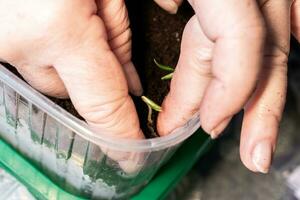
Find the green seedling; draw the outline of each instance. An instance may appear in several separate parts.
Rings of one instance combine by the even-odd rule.
[[[158,112],[161,112],[162,110],[161,106],[157,105],[156,103],[145,96],[143,96],[141,97],[144,102],[152,109]]]
[[[142,99],[146,104],[148,108],[147,122],[147,126],[153,136],[158,136],[154,129],[152,117],[153,111],[154,110],[158,112],[161,112],[162,110],[161,106],[160,106],[153,101],[147,97],[145,96],[141,96]],[[163,65],[159,63],[154,59],[154,62],[157,66],[159,68],[162,70],[169,72],[172,72],[162,77],[161,76],[161,80],[167,80],[172,79],[174,71],[175,71],[174,68],[173,68],[169,66]]]
[[[154,110],[158,112],[161,112],[162,110],[161,106],[160,106],[153,101],[146,97],[147,96],[143,96],[141,97],[143,101],[147,104],[148,108],[148,112],[147,121],[148,121],[147,126],[150,131],[152,135],[157,136],[157,135],[153,127],[152,113],[153,111]]]
[[[158,67],[163,70],[165,71],[174,72],[174,68],[173,68],[169,66],[163,65],[157,62],[155,58],[154,61],[154,62],[157,66]]]
[[[161,80],[167,80],[172,79],[174,71],[175,71],[174,68],[173,68],[169,66],[163,65],[157,62],[155,58],[154,61],[154,63],[161,69],[165,71],[172,72],[162,77]]]
[[[169,73],[171,74],[168,74],[162,77],[161,80],[168,80],[172,79],[174,73]]]

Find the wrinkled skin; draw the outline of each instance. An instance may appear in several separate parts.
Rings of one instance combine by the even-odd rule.
[[[50,0],[44,1],[34,0],[24,1],[18,0],[8,1],[2,0],[0,10],[0,23],[1,27],[0,40],[1,45],[0,52],[1,59],[11,63],[33,87],[48,95],[65,98],[69,96],[78,111],[96,131],[126,138],[142,138],[142,133],[139,127],[139,123],[133,103],[128,94],[127,80],[133,94],[140,95],[142,90],[139,80],[131,60],[131,34],[125,4],[120,0],[103,0],[96,2],[92,0]],[[131,76],[130,80],[125,76]]]
[[[202,128],[214,138],[218,136],[228,124],[234,114],[244,108],[244,116],[242,128],[240,148],[241,161],[252,171],[266,173],[269,169],[277,138],[278,128],[285,102],[287,79],[287,61],[289,50],[290,28],[299,40],[299,16],[300,6],[299,1],[283,0],[247,0],[243,1],[235,0],[222,1],[218,0],[207,1],[203,0],[189,0],[196,14],[187,24],[183,35],[180,58],[171,85],[171,90],[163,104],[163,112],[159,115],[158,128],[163,136],[183,124],[195,113],[199,111]]]
[[[202,128],[214,138],[218,136],[227,125],[234,114],[245,108],[240,150],[242,162],[252,171],[267,172],[269,168],[272,154],[275,148],[276,138],[285,100],[286,86],[287,57],[289,50],[290,27],[300,39],[299,19],[300,4],[298,0],[227,0],[189,0],[196,13],[187,24],[183,35],[180,58],[171,85],[171,89],[163,104],[163,110],[158,117],[158,130],[161,135],[169,134],[174,129],[183,125],[190,117],[199,111]],[[124,0],[26,0],[0,0],[0,59],[13,65],[32,86],[45,94],[61,98],[70,97],[75,107],[95,132],[104,133],[118,138],[143,139],[136,111],[127,91],[140,96],[143,91],[137,74],[131,60],[131,34]],[[183,0],[154,0],[170,13],[175,13]]]

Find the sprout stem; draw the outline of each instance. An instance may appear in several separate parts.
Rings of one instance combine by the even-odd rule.
[[[145,96],[143,96],[141,97],[144,102],[154,110],[158,112],[161,112],[162,110],[161,106],[158,105],[154,102]]]
[[[152,110],[151,106],[147,105],[148,107],[148,114],[147,121],[148,119],[148,124],[151,125],[153,124],[152,115]]]
[[[174,72],[174,68],[173,68],[169,66],[163,65],[157,62],[155,58],[154,60],[154,63],[161,69],[165,71],[167,71]]]
[[[150,131],[152,136],[157,137],[158,137],[157,133],[156,133],[154,128],[153,127],[152,112],[152,106],[151,106],[147,103],[149,101],[150,101],[154,103],[153,101],[152,101],[146,97],[142,96],[143,101],[147,104],[148,110],[147,122],[147,126],[149,130]],[[146,99],[148,101],[146,102]],[[156,103],[155,105],[157,106]]]
[[[161,80],[167,80],[172,79],[174,73],[169,73],[171,74],[168,74],[162,77]]]

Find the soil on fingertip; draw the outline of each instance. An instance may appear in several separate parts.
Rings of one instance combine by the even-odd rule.
[[[185,2],[179,9],[177,15],[172,15],[163,10],[152,1],[154,0],[127,0],[126,3],[128,9],[132,32],[132,59],[141,79],[144,91],[144,95],[160,105],[167,94],[169,90],[170,81],[162,81],[161,77],[169,73],[168,72],[161,70],[154,64],[153,60],[156,59],[159,63],[170,66],[175,67],[179,57],[181,38],[185,25],[194,13],[190,6]],[[137,109],[140,120],[141,127],[144,133],[146,138],[150,138],[157,137],[157,135],[152,133],[147,126],[147,122],[148,108],[146,104],[142,102],[141,98],[132,96]],[[49,98],[54,102],[78,118],[83,119],[78,113],[70,100],[65,100],[53,98]],[[156,131],[156,120],[158,113],[153,110],[153,116],[154,128]],[[14,68],[7,66],[11,71],[20,76]]]

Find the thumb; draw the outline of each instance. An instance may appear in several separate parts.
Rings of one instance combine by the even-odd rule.
[[[62,57],[58,59],[54,65],[66,88],[75,107],[82,116],[96,133],[106,134],[113,137],[134,139],[143,138],[134,104],[129,95],[126,80],[122,69],[117,59],[111,50],[105,38],[101,38],[95,29],[102,24],[94,22],[93,27],[86,35],[89,40],[80,42],[81,48],[71,48],[70,52],[64,53]]]
[[[162,104],[163,108],[158,117],[158,124],[157,124],[160,135],[165,135],[170,133],[175,129],[184,125],[187,121],[189,119],[198,112],[203,96],[208,85],[212,78],[211,69],[211,64],[213,48],[213,44],[205,35],[198,21],[196,15],[190,19],[185,28],[183,35],[181,46],[181,54],[174,74],[171,83],[171,88],[169,93]]]
[[[90,128],[97,134],[106,134],[110,137],[116,138],[133,139],[143,139],[144,137],[140,127],[136,111],[132,100],[129,95],[125,77],[121,68],[114,54],[108,49],[96,48],[102,44],[96,44],[95,49],[83,48],[78,52],[70,53],[71,56],[66,57],[59,61],[56,66],[57,71],[64,83],[71,99],[75,107],[79,113],[87,122]],[[143,154],[133,153],[128,154],[123,151],[117,151],[107,146],[100,146],[101,150],[112,159],[118,162],[121,169],[128,173],[134,173],[141,168],[141,161],[143,161]]]
[[[171,84],[170,92],[164,101],[162,109],[158,119],[158,130],[161,135],[167,134],[186,123],[195,113],[199,112],[202,127],[206,132],[210,133],[212,137],[216,137],[226,126],[233,115],[241,109],[250,95],[255,85],[262,60],[263,45],[264,37],[264,28],[258,7],[254,1],[249,1],[249,3],[242,1],[194,1],[190,0],[196,14],[189,22],[184,30],[181,47],[181,54]],[[237,23],[237,19],[243,19],[241,23]],[[232,30],[232,24],[236,27]],[[248,55],[252,55],[250,61]]]

